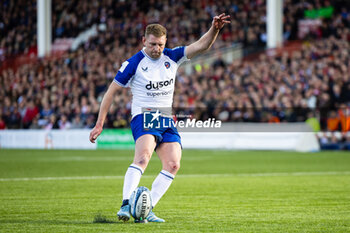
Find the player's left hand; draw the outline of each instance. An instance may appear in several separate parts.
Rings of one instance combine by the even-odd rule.
[[[231,21],[229,20],[230,16],[231,15],[225,15],[225,13],[220,14],[219,16],[215,16],[213,19],[212,23],[213,27],[217,30],[220,30],[226,23],[230,23]]]

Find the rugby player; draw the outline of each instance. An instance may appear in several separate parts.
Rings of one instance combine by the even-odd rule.
[[[146,27],[145,34],[142,40],[144,48],[133,56],[123,63],[103,98],[96,123],[90,134],[90,140],[93,144],[100,134],[101,134],[106,116],[111,105],[115,94],[119,88],[126,87],[130,87],[132,94],[132,104],[131,111],[132,115],[131,126],[132,133],[135,141],[135,148],[134,159],[131,165],[127,169],[124,180],[122,205],[117,215],[119,220],[128,221],[130,218],[130,206],[128,202],[132,192],[136,189],[154,151],[155,150],[161,161],[162,165],[162,169],[152,184],[151,192],[152,204],[153,208],[168,189],[180,167],[180,162],[182,150],[181,143],[181,139],[177,130],[174,126],[165,128],[144,130],[144,109],[172,108],[174,87],[177,68],[185,61],[208,50],[212,46],[218,35],[220,30],[226,23],[230,23],[230,16],[223,14],[213,17],[211,28],[198,40],[187,46],[177,47],[173,49],[165,48],[167,37],[167,31],[162,25],[156,24],[151,24]],[[148,222],[164,222],[164,220],[157,217],[152,210],[147,218]],[[158,119],[164,117],[157,111],[153,116]]]

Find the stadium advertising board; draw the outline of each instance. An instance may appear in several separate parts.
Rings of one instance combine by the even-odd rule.
[[[132,134],[130,129],[106,129],[104,130],[103,130],[97,141],[97,149],[133,149],[134,147],[134,142]]]
[[[82,129],[80,130],[4,130],[0,132],[0,148],[33,149],[95,149],[96,145],[91,143],[88,141],[89,133],[89,129]]]

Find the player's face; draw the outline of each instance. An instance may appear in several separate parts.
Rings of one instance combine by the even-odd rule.
[[[157,37],[151,34],[143,38],[143,43],[145,47],[145,51],[149,57],[156,59],[160,57],[165,47],[166,41],[166,36]]]

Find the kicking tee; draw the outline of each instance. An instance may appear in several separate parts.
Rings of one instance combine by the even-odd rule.
[[[142,113],[142,108],[171,108],[172,106],[176,73],[180,64],[188,60],[185,54],[185,47],[176,47],[178,48],[171,49],[165,48],[159,59],[154,59],[148,56],[144,50],[144,49],[140,51],[123,63],[114,79],[114,82],[123,87],[130,87],[132,94],[132,105],[131,109],[132,117]]]

